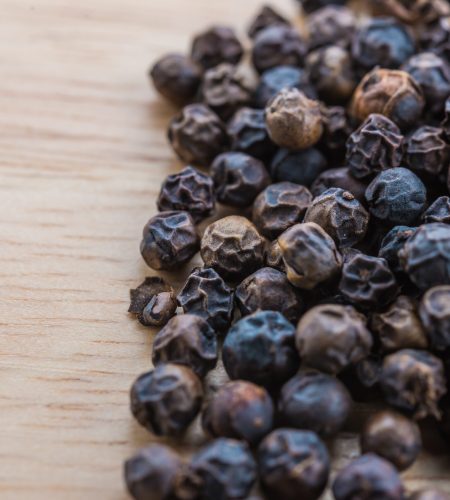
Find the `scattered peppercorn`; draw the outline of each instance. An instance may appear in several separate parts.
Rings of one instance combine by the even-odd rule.
[[[356,200],[357,200],[361,203],[365,203],[365,193],[367,186],[364,182],[352,176],[348,167],[343,167],[341,168],[328,169],[317,177],[311,187],[311,192],[314,197],[318,197],[331,188],[339,188],[352,194]]]
[[[353,130],[348,118],[347,113],[345,108],[341,106],[335,106],[327,107],[323,105],[322,107],[323,131],[322,137],[319,145],[320,145],[331,161],[338,163],[345,160],[346,141]],[[332,187],[343,187],[341,186],[329,186]]]
[[[416,232],[417,228],[405,226],[395,226],[386,234],[381,243],[378,254],[379,258],[383,258],[387,261],[390,268],[393,272],[398,274],[404,270],[400,262],[399,253],[404,247],[408,239]]]
[[[430,338],[433,348],[440,350],[444,350],[450,347],[450,285],[433,287],[427,291],[423,297],[420,306],[420,316],[423,324]]]
[[[327,161],[323,154],[316,148],[310,148],[300,151],[291,151],[287,149],[280,149],[274,157],[270,166],[270,173],[274,182],[290,182],[309,187],[320,174],[326,170],[327,166]]]
[[[349,47],[354,34],[356,23],[356,18],[352,10],[344,6],[334,5],[329,5],[315,11],[308,16],[306,20],[309,34],[309,46],[311,50],[329,45],[337,44],[345,48]]]
[[[450,198],[447,196],[441,196],[435,200],[423,214],[422,216],[422,220],[424,224],[433,223],[441,223],[450,224]]]
[[[276,11],[272,7],[268,5],[264,5],[260,10],[253,20],[249,27],[247,32],[250,38],[254,39],[259,32],[268,27],[276,25],[281,25],[290,26],[290,22]]]
[[[427,126],[423,126],[415,130],[413,134],[407,139],[405,151],[405,160],[411,170],[419,174],[424,174],[430,176],[435,179],[447,166],[449,162],[449,149],[444,139],[442,128]]]

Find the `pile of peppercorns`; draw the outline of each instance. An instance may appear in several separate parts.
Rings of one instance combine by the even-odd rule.
[[[370,16],[346,5],[344,0],[302,0],[305,24],[304,34],[270,7],[263,7],[249,28],[251,63],[242,63],[245,50],[232,29],[217,25],[193,38],[191,55],[169,54],[156,63],[150,73],[155,87],[164,97],[182,108],[169,124],[168,139],[186,168],[164,180],[157,202],[159,212],[145,225],[140,251],[150,269],[175,272],[200,251],[204,266],[194,268],[178,293],[160,277],[149,277],[131,293],[130,309],[144,326],[163,326],[153,340],[153,370],[141,375],[131,388],[131,411],[139,423],[157,436],[181,436],[201,411],[203,431],[213,439],[187,462],[164,444],[153,444],[125,462],[125,478],[130,494],[137,500],[247,499],[316,500],[329,483],[330,459],[326,444],[346,426],[355,399],[374,400],[380,409],[367,419],[360,438],[362,455],[332,477],[331,487],[336,500],[449,500],[449,495],[433,490],[406,493],[399,474],[415,462],[422,445],[418,421],[428,419],[450,445],[450,397],[446,395],[450,380],[450,3],[446,0],[367,0]],[[204,400],[204,379],[218,362],[219,352],[229,380]],[[204,225],[217,203],[235,208],[236,213]],[[260,494],[251,494],[258,481]]]

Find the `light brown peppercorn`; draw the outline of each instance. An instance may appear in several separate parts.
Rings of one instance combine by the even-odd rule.
[[[307,98],[304,93],[295,88],[285,88],[278,93],[268,104],[266,111],[266,122],[270,138],[279,146],[293,150],[298,150],[305,149],[314,145],[320,140],[323,130],[322,117],[319,103]]]
[[[163,326],[173,317],[176,311],[177,305],[176,297],[174,291],[162,292],[153,296],[142,312],[142,323],[147,326]]]

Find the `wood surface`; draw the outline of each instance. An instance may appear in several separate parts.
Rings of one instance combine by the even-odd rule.
[[[188,50],[191,35],[215,22],[235,24],[242,34],[247,21],[261,2],[256,0],[0,0],[0,463],[0,499],[118,500],[126,498],[122,480],[122,461],[154,438],[135,423],[128,411],[128,389],[136,376],[149,368],[153,331],[143,328],[127,315],[128,291],[150,273],[140,258],[139,243],[142,226],[155,211],[155,201],[162,179],[180,167],[166,141],[165,128],[175,110],[155,95],[145,76],[151,61],[169,51]],[[431,485],[450,491],[450,458],[440,450],[434,458],[427,451],[405,477],[409,489]],[[351,429],[332,444],[336,469],[358,453],[357,442]],[[205,439],[196,423],[178,448],[187,454]],[[293,14],[296,10],[290,0],[277,0],[280,11]],[[182,273],[167,276],[177,286],[183,281]],[[220,371],[207,383],[218,385],[224,377]],[[356,423],[370,410],[364,407],[357,411]]]

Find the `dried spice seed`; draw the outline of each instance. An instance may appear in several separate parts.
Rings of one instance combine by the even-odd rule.
[[[445,286],[440,286],[432,288],[426,292],[422,299],[420,306],[420,316],[423,324],[430,338],[433,348],[440,350],[444,350],[450,347],[450,285]]]
[[[321,173],[325,171],[328,165],[325,157],[317,148],[309,148],[301,151],[291,151],[287,149],[280,149],[274,157],[270,166],[270,173],[274,182],[290,182],[309,187]]]
[[[250,38],[254,39],[258,33],[267,28],[271,26],[277,25],[281,25],[290,26],[290,22],[276,11],[272,7],[268,5],[263,5],[263,6],[253,20],[247,31]]]
[[[274,268],[286,274],[286,267],[283,261],[281,249],[279,244],[277,240],[273,240],[266,249],[265,262],[268,267]]]
[[[243,48],[236,36],[233,29],[225,26],[214,26],[195,37],[192,43],[191,55],[192,59],[206,69],[212,68],[222,63],[238,64],[243,54]]]
[[[356,23],[356,18],[352,10],[346,7],[337,5],[329,5],[313,12],[306,19],[309,36],[308,42],[311,50],[324,46],[336,44],[343,46],[344,48],[349,46],[354,34]]]
[[[441,223],[450,224],[450,198],[447,196],[443,196],[436,199],[422,215],[422,222],[426,224],[431,223]]]
[[[144,326],[163,326],[176,314],[177,303],[175,294],[172,290],[171,292],[162,292],[156,295],[154,295],[138,317],[141,322]]]
[[[365,193],[367,186],[364,182],[352,176],[348,167],[329,169],[319,175],[312,185],[311,188],[311,192],[314,197],[318,197],[331,188],[339,188],[352,194],[356,200],[357,200],[361,203],[366,203],[365,197]]]
[[[383,258],[387,261],[390,268],[394,273],[399,273],[403,271],[403,268],[400,262],[399,253],[404,247],[408,239],[416,232],[417,228],[405,226],[394,226],[385,236],[382,241],[378,254],[379,258]]]
[[[427,126],[423,126],[415,130],[413,134],[407,139],[405,151],[405,160],[411,170],[417,173],[427,175],[434,179],[448,167],[449,159],[449,149],[447,143],[445,142],[442,129],[435,127]]]
[[[330,159],[330,161],[337,162],[344,161],[347,140],[353,129],[348,119],[346,109],[341,106],[332,106],[330,107],[322,106],[323,132],[320,145]],[[331,187],[343,187],[341,186],[328,186]]]

